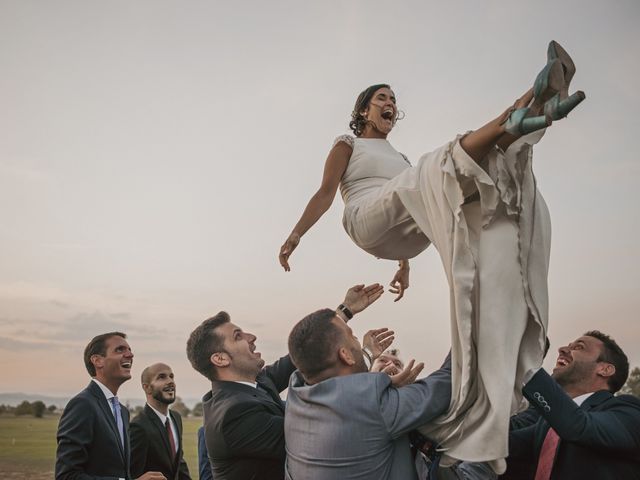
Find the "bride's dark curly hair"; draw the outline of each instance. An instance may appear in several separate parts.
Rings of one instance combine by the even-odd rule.
[[[367,109],[370,101],[376,91],[381,88],[392,88],[387,84],[377,84],[369,87],[360,93],[356,100],[354,108],[351,115],[352,119],[349,124],[349,128],[354,132],[355,136],[359,137],[362,133],[368,121],[364,117],[361,112]]]

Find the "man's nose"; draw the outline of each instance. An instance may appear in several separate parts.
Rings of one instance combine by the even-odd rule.
[[[570,347],[568,346],[563,346],[559,348],[558,351],[560,354],[567,355],[570,353]]]

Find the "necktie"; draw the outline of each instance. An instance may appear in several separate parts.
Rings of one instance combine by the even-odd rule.
[[[535,480],[548,480],[550,479],[556,452],[560,439],[557,433],[550,427],[542,445],[536,471]]]
[[[176,450],[176,445],[172,430],[168,416],[165,422],[165,426],[169,440],[171,448],[171,452],[175,455],[177,453]]]
[[[112,408],[118,430],[120,437],[120,441],[124,450],[124,428],[122,416],[121,411],[121,407],[119,402],[117,396],[115,396],[110,399],[112,404]]]

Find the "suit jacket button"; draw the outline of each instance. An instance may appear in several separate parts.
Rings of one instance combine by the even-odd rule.
[[[541,395],[540,394],[539,392],[535,392],[534,394],[534,398],[537,400],[539,399]]]
[[[544,409],[544,411],[548,413],[548,412],[552,411],[551,410],[550,406],[546,405],[545,405],[543,409]]]

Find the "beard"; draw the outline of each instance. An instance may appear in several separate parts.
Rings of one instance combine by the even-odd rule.
[[[174,395],[173,398],[168,398],[164,397],[164,392],[161,390],[157,390],[153,392],[152,397],[159,402],[165,404],[165,405],[169,405],[175,402],[176,397],[174,391]]]
[[[574,361],[568,368],[552,374],[552,378],[554,378],[558,384],[564,388],[571,385],[576,385],[591,377],[595,365],[591,362],[587,363],[578,362]]]

